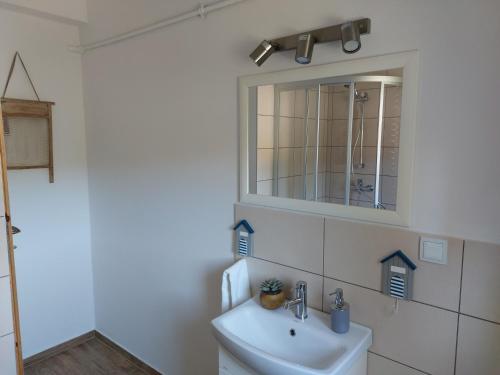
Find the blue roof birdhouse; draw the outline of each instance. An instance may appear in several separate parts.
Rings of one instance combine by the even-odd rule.
[[[249,223],[245,220],[241,220],[238,224],[235,225],[233,229],[236,233],[236,253],[241,256],[248,256],[252,255],[253,238],[254,230]]]
[[[380,262],[382,265],[382,292],[385,294],[398,299],[411,299],[413,291],[413,274],[417,267],[401,250],[399,250],[383,258]]]

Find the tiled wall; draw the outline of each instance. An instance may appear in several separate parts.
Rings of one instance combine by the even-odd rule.
[[[291,290],[298,279],[307,280],[309,288],[309,306],[329,312],[330,301],[328,294],[338,287],[344,288],[346,300],[351,304],[351,319],[373,329],[373,343],[369,355],[369,375],[499,375],[500,370],[500,246],[444,237],[448,242],[448,264],[442,265],[420,261],[418,255],[420,233],[384,226],[343,221],[338,219],[239,204],[235,208],[235,220],[246,218],[255,229],[254,246],[254,258],[248,258],[253,293],[257,293],[259,282],[268,277],[280,277]],[[403,249],[418,266],[415,274],[414,297],[412,301],[402,301],[396,314],[393,299],[381,294],[381,268],[378,260],[395,249]]]

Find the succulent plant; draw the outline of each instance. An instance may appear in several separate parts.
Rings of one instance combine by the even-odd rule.
[[[283,288],[283,283],[275,278],[271,278],[273,279],[268,279],[262,282],[260,288],[261,286],[261,291],[268,294],[277,294],[281,292]]]

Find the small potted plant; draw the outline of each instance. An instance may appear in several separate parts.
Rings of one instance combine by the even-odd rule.
[[[271,310],[279,308],[285,300],[285,294],[283,291],[283,283],[275,278],[274,278],[263,281],[261,284],[260,302],[263,307]]]

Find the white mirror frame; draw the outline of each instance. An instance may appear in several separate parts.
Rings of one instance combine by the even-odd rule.
[[[416,122],[418,89],[418,51],[406,52],[339,62],[328,64],[240,77],[239,82],[240,136],[240,202],[264,206],[345,218],[401,226],[410,226],[413,179]],[[403,79],[398,176],[396,211],[381,210],[321,202],[260,195],[249,193],[249,125],[250,121],[249,104],[249,90],[254,87],[264,85],[278,84],[360,74],[376,71],[394,69],[403,68]]]

